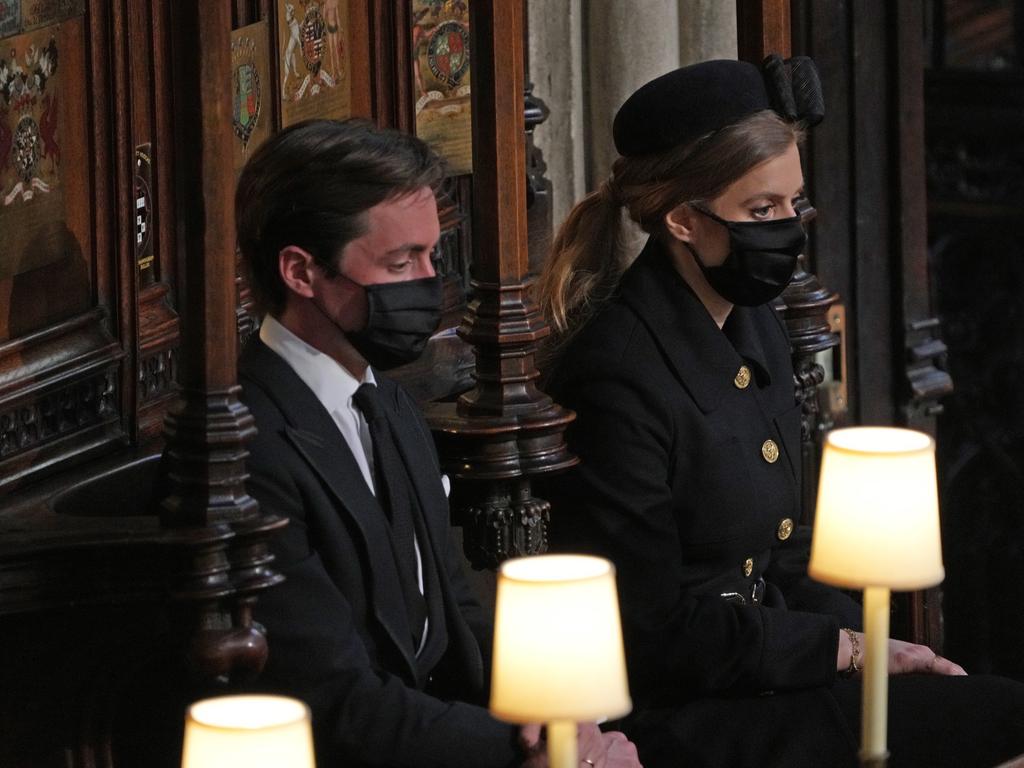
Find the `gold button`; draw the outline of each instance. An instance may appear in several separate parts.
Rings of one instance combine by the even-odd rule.
[[[744,365],[741,365],[734,378],[734,384],[739,389],[744,389],[748,387],[751,379],[751,372],[748,366]]]
[[[771,463],[775,463],[779,456],[779,449],[776,443],[771,438],[764,441],[761,447],[762,455],[766,462]]]
[[[789,518],[785,518],[778,524],[777,536],[780,541],[784,541],[788,539],[793,532],[794,526],[793,520]]]
[[[753,570],[754,562],[752,558],[748,558],[744,561],[743,568],[743,573],[745,577],[750,577]]]

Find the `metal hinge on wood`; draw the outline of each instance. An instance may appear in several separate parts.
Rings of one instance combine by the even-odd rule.
[[[943,407],[939,400],[952,392],[954,387],[952,379],[945,369],[946,343],[930,333],[941,326],[938,318],[928,318],[908,323],[906,344],[907,356],[906,374],[910,392],[910,397],[906,407],[908,416],[921,415],[929,417],[942,413]]]

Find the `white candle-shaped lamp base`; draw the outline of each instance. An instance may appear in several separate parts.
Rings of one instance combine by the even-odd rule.
[[[577,724],[573,721],[560,721],[551,721],[547,726],[547,745],[549,768],[579,768],[577,736]]]
[[[887,764],[886,745],[890,590],[917,590],[940,584],[944,574],[941,552],[934,442],[927,434],[905,429],[885,427],[855,427],[829,432],[824,447],[810,560],[807,572],[817,580],[840,587],[864,590],[865,650],[863,689],[861,766],[875,768]]]
[[[547,723],[547,751],[550,768],[580,768],[577,739],[577,723],[622,717],[632,709],[627,686],[614,568],[609,561],[595,557],[575,555],[542,555],[505,561],[501,566],[497,586],[490,711],[499,719],[518,724]]]
[[[890,603],[890,590],[885,587],[867,587],[864,591],[863,605],[865,624],[865,637],[862,710],[861,764],[866,768],[886,765],[887,756],[888,650]]]

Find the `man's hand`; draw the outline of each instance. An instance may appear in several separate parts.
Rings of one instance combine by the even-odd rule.
[[[578,752],[581,768],[642,768],[638,758],[636,747],[620,732],[612,732],[602,733],[595,723],[583,723],[578,726]],[[529,756],[521,768],[547,768],[548,764],[545,744],[541,739],[541,725],[532,724],[522,727],[520,734],[520,739]]]
[[[635,745],[621,732],[613,731],[604,733],[599,730],[596,724],[588,723],[579,725],[579,756],[582,768],[589,766],[596,768],[642,768]]]

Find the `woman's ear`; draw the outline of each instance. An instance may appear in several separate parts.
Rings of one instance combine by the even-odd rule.
[[[672,237],[683,242],[691,242],[694,224],[695,213],[692,207],[688,203],[684,203],[677,206],[665,214],[664,220],[665,228]]]
[[[285,286],[294,293],[305,298],[309,298],[313,296],[312,284],[314,276],[314,260],[311,254],[298,246],[287,246],[279,252],[279,274]]]

